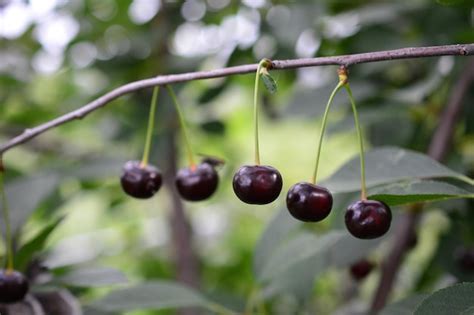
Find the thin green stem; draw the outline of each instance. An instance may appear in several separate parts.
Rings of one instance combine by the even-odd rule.
[[[358,138],[359,142],[360,156],[361,182],[361,200],[367,200],[366,178],[365,177],[365,159],[364,150],[363,137],[359,121],[359,117],[354,99],[349,83],[347,83],[344,85],[346,89],[352,106],[352,110],[354,115],[354,120]]]
[[[191,168],[195,168],[196,164],[194,159],[194,155],[192,149],[188,135],[187,127],[181,107],[173,90],[168,84],[167,86],[166,86],[171,97],[174,105],[177,112],[180,124],[183,134],[185,142],[187,149],[188,161]]]
[[[260,166],[259,138],[258,125],[258,94],[260,77],[262,69],[267,67],[269,62],[271,63],[272,62],[267,59],[262,59],[259,64],[257,68],[255,80],[254,93],[254,127],[255,149],[255,164]]]
[[[4,171],[2,158],[0,156],[0,189],[2,209],[4,219],[5,229],[5,241],[7,261],[7,271],[14,270],[12,237],[11,232],[10,214],[4,186]]]
[[[154,128],[154,124],[156,112],[157,99],[159,90],[159,86],[156,86],[153,91],[152,100],[151,100],[149,116],[147,131],[146,135],[145,146],[142,160],[141,164],[144,168],[147,164],[148,165],[152,139],[152,136]]]
[[[312,179],[312,183],[316,185],[319,164],[322,145],[324,135],[327,123],[327,120],[330,108],[331,105],[334,97],[344,84],[344,82],[340,81],[334,89],[331,94],[327,103],[323,117],[320,135],[318,146],[314,171]]]

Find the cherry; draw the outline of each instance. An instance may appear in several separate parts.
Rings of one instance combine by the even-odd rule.
[[[350,273],[353,279],[357,281],[359,281],[365,278],[372,270],[375,266],[373,263],[365,259],[363,259],[355,263],[350,266]]]
[[[306,182],[300,182],[291,187],[287,194],[286,202],[288,210],[293,217],[299,220],[307,222],[319,222],[328,216],[332,208],[333,200],[331,193],[324,187]]]
[[[29,285],[27,280],[24,275],[19,272],[11,270],[0,270],[0,303],[15,303],[23,300],[29,289]]]
[[[213,164],[209,163],[206,159],[196,167],[191,167],[180,169],[177,174],[175,182],[178,191],[182,198],[189,201],[200,201],[209,198],[214,193],[217,188],[219,179]]]
[[[362,200],[352,203],[347,209],[345,215],[345,224],[350,233],[357,238],[364,239],[372,239],[377,238],[385,234],[389,230],[391,222],[392,216],[390,208],[384,202],[373,200]]]
[[[151,165],[143,166],[140,161],[127,161],[123,168],[123,173],[121,177],[121,184],[124,191],[130,196],[141,199],[146,199],[152,197],[160,188],[162,184],[162,175],[159,169]]]
[[[282,187],[282,177],[278,170],[270,166],[255,165],[251,166],[247,165],[241,167],[236,173],[233,178],[233,189],[238,198],[242,201],[249,204],[267,204],[275,200],[280,194]]]
[[[461,247],[456,250],[455,255],[455,259],[459,267],[463,270],[467,272],[471,272],[474,271],[474,248],[469,248]]]

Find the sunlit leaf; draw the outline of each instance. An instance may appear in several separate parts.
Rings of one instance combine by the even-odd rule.
[[[420,202],[429,202],[463,198],[474,198],[474,194],[468,191],[448,183],[436,181],[416,181],[412,182],[406,182],[393,184],[372,189],[369,192],[369,198],[372,199],[383,201],[389,205],[399,205]]]

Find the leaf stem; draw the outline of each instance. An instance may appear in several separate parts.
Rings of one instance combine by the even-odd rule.
[[[10,215],[5,189],[4,182],[4,176],[5,170],[3,164],[3,160],[0,155],[0,189],[2,209],[4,219],[5,229],[5,239],[7,262],[7,272],[14,270],[13,254],[13,250],[11,230]]]
[[[344,85],[347,91],[351,104],[354,117],[355,127],[356,127],[359,144],[360,158],[361,180],[361,200],[367,200],[366,178],[365,177],[365,161],[364,150],[363,137],[359,121],[359,117],[354,99],[350,86],[347,81]]]
[[[255,155],[255,164],[260,166],[259,138],[258,127],[258,93],[260,77],[263,68],[265,69],[269,67],[271,65],[271,61],[268,59],[262,59],[259,63],[257,68],[255,80],[253,106],[254,104],[254,121]]]
[[[319,164],[322,145],[324,135],[325,131],[329,112],[333,99],[336,94],[344,84],[344,82],[340,80],[339,82],[332,92],[327,103],[323,117],[320,135],[317,151],[314,171],[312,179],[312,183],[316,185]]]
[[[152,134],[153,134],[156,109],[158,93],[159,91],[159,86],[156,86],[153,90],[152,100],[151,100],[149,116],[147,131],[146,136],[145,145],[141,166],[144,167],[148,165],[152,139]]]
[[[188,161],[189,164],[191,169],[195,169],[196,165],[194,158],[194,156],[191,144],[189,139],[187,127],[181,107],[173,90],[171,86],[167,85],[166,86],[168,91],[171,97],[176,110],[178,115],[180,125],[182,130],[185,143],[187,149]]]

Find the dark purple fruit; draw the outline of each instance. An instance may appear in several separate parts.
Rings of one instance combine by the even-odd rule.
[[[300,182],[291,187],[287,194],[286,202],[288,210],[293,217],[299,220],[307,222],[319,222],[328,216],[332,208],[333,200],[331,193],[326,188],[313,184],[305,182]]]
[[[456,250],[455,255],[455,259],[458,265],[463,271],[468,272],[473,272],[474,270],[474,248],[471,248],[461,247]]]
[[[238,198],[242,201],[249,204],[267,204],[275,200],[280,194],[282,187],[282,178],[278,170],[270,166],[265,166],[257,165],[251,166],[247,165],[241,167],[236,173],[233,178],[233,189]]]
[[[362,200],[352,203],[347,209],[345,215],[345,224],[350,233],[357,238],[364,239],[372,239],[380,237],[388,231],[390,227],[392,216],[390,208],[385,203],[374,200]]]
[[[22,301],[26,295],[28,291],[29,287],[28,281],[23,274],[19,272],[11,270],[0,270],[0,303],[14,303]]]
[[[350,266],[350,273],[353,279],[357,281],[359,281],[363,279],[368,275],[369,275],[373,268],[374,268],[374,264],[366,259],[363,259],[359,261]]]
[[[123,173],[121,177],[121,184],[124,191],[129,195],[136,198],[145,199],[152,197],[160,188],[162,184],[162,175],[159,169],[151,165],[143,166],[140,161],[127,161],[123,168]]]
[[[219,178],[214,166],[207,162],[203,162],[196,167],[191,167],[180,169],[177,174],[175,182],[178,191],[182,198],[189,201],[200,201],[209,198],[217,189]]]

